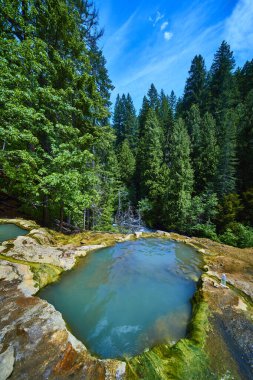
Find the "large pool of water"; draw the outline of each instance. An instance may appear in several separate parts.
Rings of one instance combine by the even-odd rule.
[[[52,303],[62,314],[74,335],[83,342],[91,352],[103,358],[111,358],[133,356],[157,344],[167,342],[172,343],[185,336],[187,325],[191,316],[191,305],[190,301],[196,289],[196,281],[200,274],[200,256],[195,250],[181,243],[160,239],[151,238],[117,244],[113,247],[101,249],[90,254],[80,262],[74,270],[65,273],[58,282],[48,286],[39,293],[40,297]]]
[[[7,240],[11,239],[15,239],[18,236],[25,235],[29,232],[28,231],[21,228],[14,224],[8,223],[10,224],[0,224],[0,243]]]

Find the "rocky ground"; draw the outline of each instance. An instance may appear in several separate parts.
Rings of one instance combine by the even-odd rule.
[[[82,343],[77,340],[68,330],[60,313],[55,310],[53,306],[36,296],[36,292],[42,287],[58,278],[63,271],[71,269],[75,265],[77,258],[95,249],[111,245],[116,242],[152,236],[148,234],[125,235],[89,232],[68,236],[41,228],[33,222],[20,219],[5,220],[0,222],[14,222],[29,231],[28,235],[22,236],[13,241],[5,242],[0,247],[0,380],[10,379],[17,380],[22,379],[31,380],[36,379],[83,379],[100,380],[107,379],[188,379],[253,379],[253,249],[239,249],[224,245],[205,239],[189,238],[175,234],[160,232],[152,235],[182,241],[197,248],[202,254],[205,262],[205,271],[199,283],[199,289],[193,302],[193,316],[189,328],[188,336],[173,346],[165,345],[157,346],[144,353],[125,362],[114,360],[101,360],[92,356]],[[221,288],[220,283],[221,273],[226,273],[228,280],[228,288]]]

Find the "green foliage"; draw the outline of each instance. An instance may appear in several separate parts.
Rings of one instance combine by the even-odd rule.
[[[217,207],[218,203],[218,199],[216,194],[209,191],[202,193],[193,197],[192,200],[191,207],[191,211],[189,217],[189,224],[191,225],[207,223],[214,222],[216,216],[218,211]]]
[[[152,202],[148,199],[146,198],[142,198],[138,203],[138,208],[141,215],[145,222],[148,226],[152,227],[154,223],[153,206]]]
[[[157,112],[159,123],[163,133],[161,137],[162,139],[161,141],[164,154],[164,158],[166,162],[168,162],[169,150],[169,144],[170,136],[174,120],[173,115],[173,111],[171,107],[169,98],[165,95],[163,91],[161,91],[160,98],[160,105]]]
[[[202,121],[201,150],[199,158],[199,175],[198,179],[199,187],[203,189],[212,188],[217,173],[217,169],[219,153],[219,148],[216,133],[216,127],[214,119],[210,113],[205,113]]]
[[[143,136],[145,129],[146,120],[149,109],[150,109],[149,102],[146,96],[144,96],[142,106],[140,110],[139,117],[139,138],[141,138]]]
[[[161,130],[159,126],[158,120],[155,113],[152,109],[149,109],[145,126],[144,135],[140,140],[138,153],[139,167],[141,174],[141,181],[140,185],[141,189],[141,195],[150,197],[151,199],[156,197],[156,193],[159,188],[159,183],[160,169],[162,162],[162,158],[161,135]]]
[[[253,228],[248,227],[243,225],[244,224],[234,222],[234,223],[229,224],[223,234],[219,236],[220,240],[224,243],[230,245],[241,248],[253,247]]]
[[[115,131],[116,137],[116,145],[119,146],[123,143],[124,140],[128,140],[129,145],[133,149],[135,149],[137,144],[138,127],[136,113],[131,96],[127,93],[127,97],[124,93],[121,98],[118,94],[117,96],[115,104],[113,120],[113,127]]]
[[[252,90],[253,86],[253,60],[249,61],[246,61],[242,69],[238,68],[235,74],[235,76],[242,99],[245,99],[250,91]]]
[[[244,191],[253,186],[253,129],[253,88],[247,95],[244,103],[238,111],[239,115],[238,130],[238,153],[239,163],[238,167],[239,181],[240,190]]]
[[[236,88],[236,82],[232,74],[235,64],[235,60],[232,52],[229,46],[224,40],[215,54],[213,62],[210,70],[209,77],[209,82],[208,86],[209,92],[209,105],[210,103],[209,109],[213,114],[217,114],[219,120],[219,115],[223,116],[222,115],[223,111],[228,109],[232,106],[236,104],[237,91]]]
[[[205,113],[202,119],[197,105],[193,105],[187,115],[187,121],[186,121],[191,140],[191,155],[195,180],[195,190],[197,194],[208,189],[212,189],[217,171],[219,149],[216,136],[216,128],[215,121],[210,113]]]
[[[233,111],[226,111],[223,116],[221,123],[221,131],[222,143],[220,147],[220,151],[219,158],[215,188],[217,193],[221,196],[234,192],[236,188],[236,168],[237,164],[236,149],[236,145],[237,125],[238,121],[237,114]]]
[[[153,83],[143,101],[138,119],[130,94],[117,96],[113,118],[113,128],[107,125],[110,119],[110,92],[113,87],[107,72],[105,58],[97,43],[102,34],[98,24],[98,17],[93,1],[20,1],[5,0],[0,3],[0,183],[2,190],[17,197],[25,210],[39,217],[47,224],[59,218],[61,226],[65,220],[88,229],[110,230],[115,212],[120,202],[123,209],[139,205],[147,225],[192,233],[217,239],[214,222],[224,241],[243,246],[251,244],[253,169],[253,62],[246,62],[243,68],[234,72],[235,61],[229,46],[224,40],[215,55],[210,71],[206,72],[204,60],[200,55],[194,56],[182,99],[177,99],[174,92],[167,96],[162,89],[160,95]],[[247,228],[237,222],[246,223]]]
[[[222,200],[218,206],[218,213],[217,217],[216,222],[220,231],[224,230],[227,226],[233,222],[235,222],[240,214],[242,212],[243,208],[242,202],[240,196],[237,194],[232,194],[234,193],[224,196]]]
[[[150,89],[149,89],[147,94],[149,107],[155,111],[158,111],[160,104],[158,92],[153,83],[152,82]]]
[[[253,225],[253,188],[249,188],[247,191],[242,194],[243,200],[243,204],[244,208],[242,213],[243,215],[243,220],[245,220],[248,225],[249,223],[252,227]]]
[[[165,202],[164,206],[166,214],[166,219],[165,221],[167,228],[185,231],[187,218],[191,207],[191,198],[193,186],[193,173],[190,161],[190,140],[184,123],[182,119],[179,119],[174,125],[172,130],[170,142],[170,154],[169,161],[170,159],[169,167],[170,171],[168,187],[165,198]]]
[[[150,108],[147,115],[143,137],[140,140],[137,161],[138,165],[140,182],[139,186],[140,195],[140,199],[149,198],[144,204],[148,204],[149,213],[145,212],[145,215],[149,214],[149,225],[153,226],[157,223],[161,217],[161,213],[156,212],[162,207],[162,202],[168,175],[168,167],[163,164],[163,154],[161,140],[162,131],[159,124],[155,111]]]
[[[213,224],[197,224],[192,227],[191,227],[190,231],[193,236],[207,238],[215,241],[219,241],[218,234],[217,236],[216,230],[216,226]]]
[[[102,189],[104,184],[103,178],[100,174],[101,165],[105,164],[103,150],[111,149],[112,131],[103,126],[108,115],[109,92],[112,87],[105,68],[105,61],[101,52],[96,46],[97,20],[91,6],[82,1],[77,4],[70,2],[38,2],[34,0],[29,3],[19,1],[0,4],[1,37],[0,42],[0,67],[1,71],[0,86],[1,109],[0,113],[1,171],[0,184],[2,189],[17,196],[22,202],[26,209],[39,208],[44,215],[50,215],[51,219],[60,217],[61,223],[65,217],[71,218],[74,223],[80,224],[84,210],[89,207],[96,209],[98,204],[103,208],[101,204]],[[107,200],[103,206],[108,210]]]
[[[191,66],[189,72],[189,76],[186,81],[185,89],[184,90],[183,103],[184,111],[189,111],[193,104],[197,105],[202,111],[205,106],[204,104],[206,93],[206,88],[207,74],[203,57],[200,55],[196,55],[192,61]]]
[[[120,175],[122,180],[127,186],[131,186],[131,185],[135,171],[135,167],[136,163],[135,162],[135,158],[131,150],[129,145],[128,140],[124,140],[120,149],[118,156],[119,167],[120,171]]]

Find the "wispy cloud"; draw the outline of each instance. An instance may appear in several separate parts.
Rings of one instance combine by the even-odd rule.
[[[137,8],[123,24],[107,39],[106,44],[105,44],[103,49],[106,57],[109,57],[108,61],[112,64],[116,59],[122,52],[126,46],[128,42],[129,31],[131,31],[136,16],[139,10],[139,8]]]
[[[206,61],[207,67],[210,67],[215,52],[224,38],[231,45],[236,54],[236,58],[239,65],[249,58],[250,51],[253,57],[253,0],[236,0],[235,6],[225,4],[223,0],[191,0],[185,8],[170,14],[169,24],[162,12],[157,13],[148,21],[148,13],[152,14],[148,8],[144,16],[142,8],[138,13],[134,12],[128,19],[109,39],[106,44],[107,48],[105,52],[106,57],[110,62],[110,72],[115,88],[112,99],[114,101],[116,94],[129,92],[133,97],[136,107],[140,107],[143,96],[147,91],[151,83],[154,82],[159,91],[162,87],[168,94],[173,88],[179,96],[182,92],[191,62],[195,54],[202,54]],[[149,22],[160,27],[151,30]],[[221,17],[221,8],[224,12]]]
[[[167,22],[169,21],[166,21],[162,23],[161,28],[160,26],[161,31],[165,30],[169,23]]]
[[[152,22],[153,26],[155,27],[158,22],[164,18],[164,14],[163,14],[158,11],[157,11],[155,15],[156,16],[149,17],[149,21]]]
[[[173,33],[171,32],[166,31],[165,33],[164,31],[164,36],[165,40],[169,41],[173,36]]]
[[[225,27],[225,38],[231,45],[233,49],[238,50],[242,50],[247,49],[251,46],[253,46],[253,0],[239,0],[235,8],[230,17],[226,20]]]

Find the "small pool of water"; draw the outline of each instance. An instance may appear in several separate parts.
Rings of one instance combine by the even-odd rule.
[[[23,229],[14,224],[8,223],[10,224],[0,224],[0,243],[7,240],[12,239],[14,239],[19,236],[28,234],[29,231]]]
[[[191,316],[191,305],[190,301],[196,289],[196,281],[201,273],[199,268],[201,261],[200,255],[192,248],[180,243],[161,239],[151,238],[117,244],[113,247],[105,248],[89,254],[86,258],[82,259],[77,267],[73,270],[64,274],[59,282],[53,284],[40,291],[39,296],[53,304],[62,314],[75,336],[83,342],[91,352],[103,358],[117,358],[136,355],[157,344],[167,342],[174,342],[185,336],[187,325]]]

